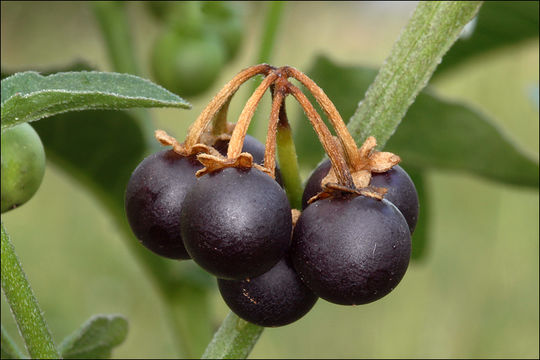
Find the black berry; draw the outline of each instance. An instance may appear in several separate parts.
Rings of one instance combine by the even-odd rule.
[[[404,169],[398,165],[397,165],[388,171],[383,173],[376,173],[372,175],[371,186],[387,188],[387,192],[384,196],[384,198],[393,203],[398,208],[405,218],[409,227],[411,234],[413,233],[418,219],[419,207],[419,202],[416,189],[410,177]]]
[[[181,213],[181,231],[186,249],[193,259],[203,268],[217,277],[232,279],[241,279],[258,276],[269,270],[282,258],[290,243],[292,225],[291,210],[285,193],[281,187],[266,174],[254,168],[248,169],[226,168],[200,177],[186,196]]]
[[[300,319],[313,307],[318,298],[311,290],[304,285],[290,263],[288,257],[284,257],[269,271],[257,277],[243,280],[230,280],[218,279],[219,290],[224,300],[233,312],[245,320],[258,325],[268,327],[273,327],[287,325]]]
[[[392,203],[362,196],[354,197],[330,198],[318,201],[310,205],[304,210],[295,226],[291,248],[291,258],[298,273],[303,281],[315,294],[328,301],[339,304],[352,305],[369,303],[383,297],[395,288],[405,273],[409,263],[411,248],[410,232],[402,214]]]
[[[159,255],[175,259],[189,259],[190,257],[185,248],[180,234],[180,213],[186,193],[196,182],[195,172],[203,167],[195,157],[184,157],[171,150],[165,150],[148,156],[140,163],[133,173],[128,183],[125,199],[125,207],[128,220],[134,233],[144,246]]]
[[[317,166],[308,179],[305,186],[302,198],[302,209],[305,209],[308,205],[308,200],[314,196],[322,190],[321,182],[331,169],[331,164],[330,160],[326,159]]]
[[[253,157],[254,162],[260,165],[264,165],[265,145],[263,144],[255,138],[247,134],[245,138],[243,144],[242,151],[250,153]],[[219,140],[212,146],[217,150],[226,157],[228,148],[229,140]],[[279,168],[276,163],[275,174],[275,180],[283,187],[282,179]]]
[[[413,233],[418,219],[419,205],[417,192],[413,182],[405,170],[398,165],[384,173],[373,173],[370,185],[377,187],[383,187],[389,190],[384,196],[385,199],[393,203],[401,212],[408,223],[411,234]],[[308,206],[307,201],[321,191],[321,181],[328,173],[331,168],[331,164],[329,160],[325,160],[315,169],[306,183],[302,199],[302,206],[304,209]]]

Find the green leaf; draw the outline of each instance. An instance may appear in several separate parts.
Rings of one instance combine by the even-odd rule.
[[[486,1],[477,15],[476,22],[473,26],[473,31],[471,37],[461,37],[448,52],[444,57],[442,62],[436,70],[435,75],[440,74],[456,66],[473,57],[505,46],[512,45],[525,40],[538,37],[539,25],[539,1]]]
[[[60,165],[84,183],[98,189],[102,194],[102,200],[116,207],[123,207],[123,194],[131,173],[142,159],[146,151],[143,133],[136,123],[131,114],[125,111],[101,110],[68,113],[57,115],[44,121],[35,122],[33,126],[40,136],[45,146],[47,157]]]
[[[149,251],[139,243],[131,231],[124,212],[124,199],[125,189],[131,174],[143,157],[153,150],[145,139],[153,134],[147,134],[146,127],[134,114],[138,109],[127,111],[102,110],[70,112],[53,116],[43,121],[37,121],[32,124],[42,139],[48,159],[81,183],[97,199],[104,205],[122,233],[127,245],[144,268],[151,276],[165,298],[171,313],[171,323],[177,333],[181,349],[187,357],[200,356],[211,336],[210,319],[211,314],[207,310],[208,288],[215,285],[209,275],[201,270],[187,267],[180,268],[177,263],[158,256]],[[199,314],[198,318],[188,317],[176,309],[185,310],[189,304],[191,310],[190,314]],[[182,295],[186,293],[192,294],[190,298]],[[150,144],[158,144],[156,140],[152,140]],[[177,290],[181,288],[183,292]]]
[[[137,107],[169,107],[190,108],[190,104],[181,98],[165,89],[147,80],[129,74],[107,73],[90,71],[57,73],[52,75],[43,76],[36,72],[30,71],[13,75],[1,81],[1,123],[2,129],[24,122],[34,121],[57,114],[70,111],[100,109],[123,109]]]
[[[398,154],[409,163],[420,168],[428,168],[447,169],[465,171],[493,180],[509,184],[537,188],[539,179],[539,167],[537,162],[529,157],[490,120],[486,116],[466,105],[444,101],[426,92],[417,98],[395,136],[391,138],[387,145],[386,149]]]
[[[493,180],[509,184],[533,187],[538,187],[538,163],[522,152],[493,122],[470,106],[444,101],[426,90],[421,93],[410,108],[395,134],[389,141],[385,149],[396,153],[401,156],[405,164],[420,169],[429,169],[433,168],[466,171]],[[322,87],[335,104],[344,119],[350,118],[357,104],[356,99],[361,98],[376,74],[376,70],[353,66],[341,66],[324,57],[319,57],[308,74]],[[310,154],[310,165],[315,166],[323,154],[313,131],[306,128],[310,126],[306,120],[302,119],[301,127],[298,132],[303,137],[310,138],[299,142],[298,151],[300,159],[306,154]]]
[[[63,358],[72,359],[100,359],[109,358],[113,348],[117,346],[123,342],[127,336],[128,328],[128,320],[119,315],[95,315],[72,334],[63,340],[60,349]]]
[[[236,316],[233,312],[229,313],[215,334],[202,356],[202,359],[245,359],[249,354],[258,340],[264,329],[263,327],[250,323]]]

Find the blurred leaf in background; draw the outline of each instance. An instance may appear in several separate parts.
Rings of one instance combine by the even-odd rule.
[[[471,22],[470,35],[464,36],[455,43],[444,57],[442,62],[438,67],[434,75],[434,77],[468,60],[473,57],[505,46],[514,45],[522,41],[533,38],[538,37],[539,25],[539,1],[488,1],[483,4],[476,19]]]

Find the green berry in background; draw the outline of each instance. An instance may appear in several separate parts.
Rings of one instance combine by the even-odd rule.
[[[211,31],[216,33],[220,37],[224,44],[226,49],[226,55],[227,61],[232,60],[236,55],[242,43],[244,35],[244,23],[242,17],[242,8],[243,4],[224,1],[204,1],[201,7],[204,17],[204,26]]]
[[[169,90],[181,96],[193,96],[203,93],[215,82],[225,62],[225,50],[218,37],[208,31],[192,32],[175,30],[171,27],[159,36],[154,47],[152,57],[152,70],[156,81]]]
[[[1,134],[1,211],[2,213],[15,208],[25,203],[36,193],[43,179],[45,168],[45,154],[42,142],[36,131],[28,123],[24,123],[6,130]]]

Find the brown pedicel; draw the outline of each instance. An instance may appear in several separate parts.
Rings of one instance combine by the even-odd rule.
[[[330,160],[332,167],[327,176],[321,181],[322,191],[308,201],[308,204],[320,199],[348,194],[369,196],[381,201],[387,189],[370,186],[372,173],[384,173],[400,162],[400,157],[392,153],[376,151],[376,139],[372,136],[368,137],[359,149],[335,106],[320,87],[303,73],[289,66],[277,68],[267,64],[260,64],[242,70],[222,88],[210,102],[191,126],[183,144],[162,130],[156,130],[155,137],[162,145],[171,146],[176,153],[185,156],[195,155],[204,167],[196,173],[197,177],[228,167],[244,168],[248,169],[254,167],[275,178],[276,135],[278,123],[286,119],[284,102],[287,95],[292,95],[302,107]],[[261,99],[270,87],[272,95],[272,105],[269,120],[265,147],[264,166],[254,163],[252,155],[241,151],[250,122]],[[227,121],[228,107],[233,96],[242,84],[258,75],[264,75],[264,79],[247,101],[235,125]],[[301,90],[290,82],[288,78],[293,78],[301,83],[313,96],[325,113],[337,136],[333,136],[309,100]],[[229,140],[227,156],[223,156],[211,146],[218,140]]]

